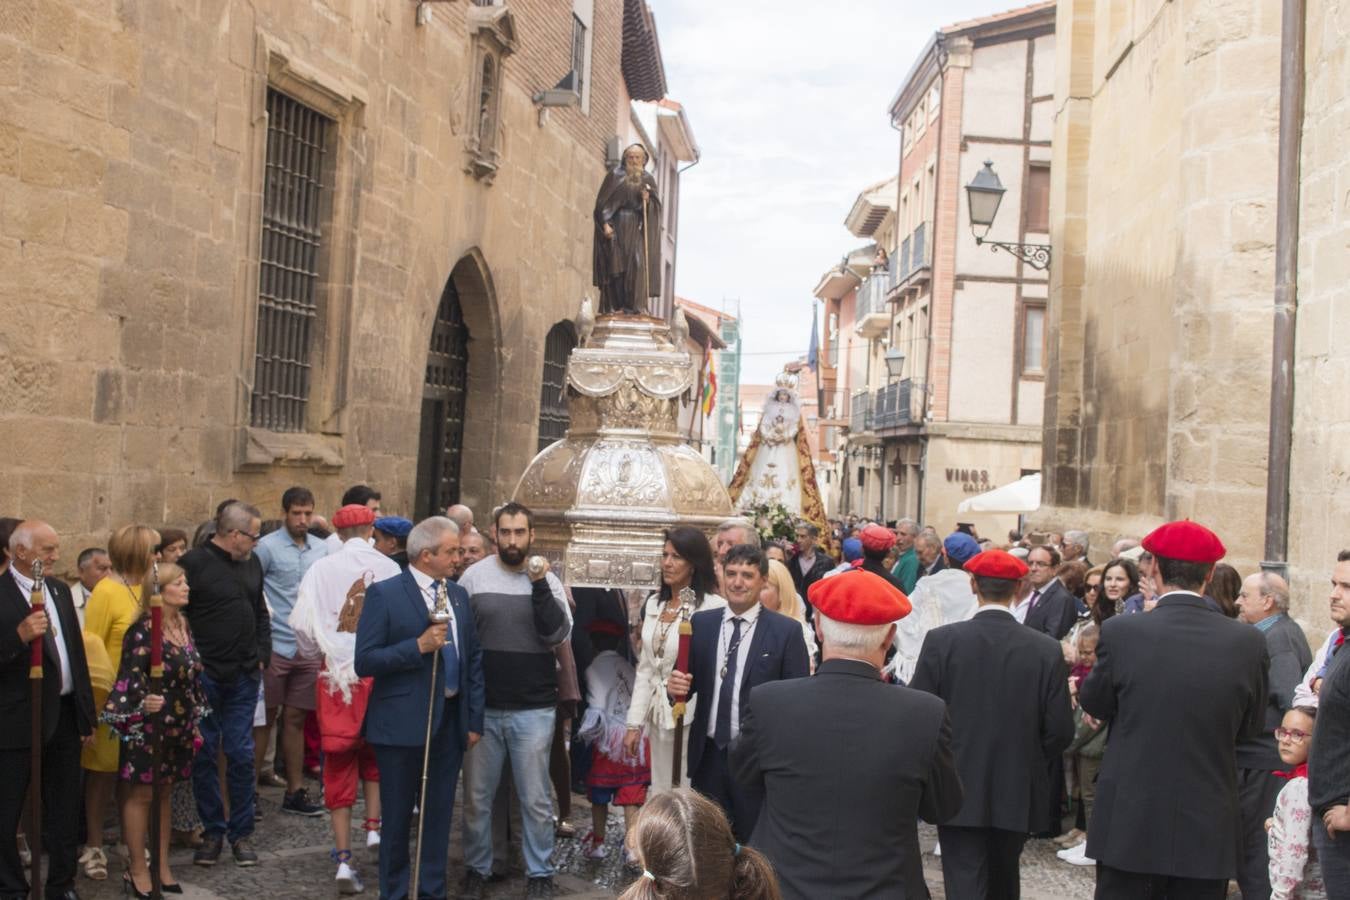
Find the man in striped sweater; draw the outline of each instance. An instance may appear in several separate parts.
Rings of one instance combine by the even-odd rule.
[[[497,511],[495,519],[498,553],[469,566],[458,582],[469,594],[482,652],[486,689],[485,727],[482,740],[466,758],[464,847],[466,872],[461,898],[481,898],[493,865],[492,804],[507,760],[520,798],[528,897],[552,897],[554,833],[553,810],[548,764],[559,690],[553,648],[569,638],[572,623],[569,607],[560,580],[544,567],[527,566],[533,535],[531,510],[510,502]]]

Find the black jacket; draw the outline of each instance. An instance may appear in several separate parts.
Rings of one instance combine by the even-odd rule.
[[[184,608],[207,675],[216,682],[229,681],[242,674],[253,675],[270,661],[271,649],[270,617],[263,595],[261,566],[255,556],[235,562],[226,551],[212,541],[181,556],[177,564],[186,572],[190,591],[189,605]]]
[[[874,561],[864,557],[860,567],[865,570],[882,578],[898,590],[904,593],[908,594],[900,580],[892,574],[890,569],[885,566],[883,562]]]
[[[1322,814],[1331,806],[1350,802],[1350,753],[1345,752],[1350,743],[1350,652],[1343,643],[1339,649],[1335,649],[1318,692],[1318,712],[1308,760],[1308,801],[1314,815],[1313,827],[1319,827]]]
[[[787,564],[793,579],[797,594],[802,600],[808,614],[813,612],[807,593],[809,588],[835,567],[835,562],[818,547],[815,555],[813,564],[807,572],[803,575],[798,557],[789,560]]]
[[[19,639],[17,629],[21,621],[30,614],[29,598],[23,595],[11,574],[7,571],[0,573],[0,749],[17,750],[31,748],[32,684],[29,678],[30,646]],[[81,629],[69,588],[57,578],[45,578],[53,609],[47,609],[65,643],[70,664],[79,733],[83,736],[92,734],[95,723],[95,712]],[[58,651],[51,630],[44,642],[42,697],[43,740],[50,740],[56,731],[60,713],[61,672]]]
[[[1025,625],[1059,640],[1065,637],[1077,621],[1077,610],[1075,598],[1057,579],[1050,582],[1037,600],[1035,606],[1026,614]]]
[[[1094,812],[1088,830],[1087,855],[1101,863],[1130,872],[1199,879],[1226,879],[1236,876],[1239,823],[1235,746],[1240,739],[1258,734],[1265,724],[1267,654],[1260,631],[1215,612],[1198,595],[1174,592],[1161,597],[1152,613],[1111,617],[1101,627],[1094,669],[1079,688],[1080,705],[1091,716],[1109,722],[1108,743],[1098,779]]]
[[[980,611],[970,620],[939,627],[927,633],[909,686],[934,694],[946,702],[952,726],[953,749],[964,790],[964,804],[948,825],[1032,833],[1050,829],[1050,764],[1073,741],[1074,725],[1067,687],[1068,671],[1059,642],[1021,626],[1006,610]]]
[[[744,710],[739,740],[732,745],[732,770],[738,782],[766,793],[751,844],[767,855],[779,877],[783,896],[789,900],[820,900],[826,898],[913,900],[930,896],[924,881],[916,819],[945,824],[961,807],[962,789],[952,756],[951,731],[943,701],[931,695],[881,681],[877,670],[865,662],[832,658],[823,662],[813,678],[768,684],[755,688]]]
[[[1241,768],[1275,771],[1289,768],[1280,759],[1274,731],[1280,724],[1284,714],[1292,706],[1294,690],[1312,661],[1312,652],[1302,628],[1286,613],[1263,633],[1269,659],[1268,684],[1265,712],[1265,727],[1259,736],[1242,740],[1236,748],[1237,766]]]

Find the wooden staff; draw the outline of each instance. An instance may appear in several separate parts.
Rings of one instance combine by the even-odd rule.
[[[44,680],[43,666],[44,636],[40,635],[32,641],[30,649],[31,719],[31,771],[29,788],[31,831],[29,838],[31,853],[30,880],[33,900],[43,900],[41,864],[42,846],[42,774],[43,718],[42,707]],[[36,559],[32,566],[33,587],[30,596],[32,611],[45,611],[43,563]]]
[[[680,593],[681,606],[680,611],[681,620],[678,631],[678,649],[675,666],[675,670],[683,674],[688,674],[692,628],[690,617],[696,596],[691,587],[684,587]],[[674,697],[675,702],[672,710],[675,724],[675,743],[673,757],[673,787],[678,788],[681,783],[682,767],[684,747],[684,720],[686,713],[686,693]]]
[[[648,234],[648,190],[644,184],[643,189],[643,232],[642,236],[643,246],[642,256],[644,281],[644,294],[641,300],[641,309],[647,309],[647,305],[650,301],[650,244]]]
[[[152,765],[151,800],[151,816],[149,826],[151,882],[150,896],[156,900],[162,900],[161,863],[161,848],[162,822],[161,817],[162,787],[160,773],[163,750],[162,724],[165,712],[162,708],[159,713],[147,715],[145,723],[150,740]],[[159,582],[157,561],[153,564],[153,587],[149,602],[151,629],[149,693],[159,695],[162,691],[164,669],[163,662],[163,603]]]
[[[419,898],[420,867],[423,844],[423,836],[432,729],[436,701],[444,699],[437,696],[436,683],[439,659],[442,651],[438,648],[433,654],[425,735],[417,825],[416,848],[412,864],[410,898]],[[430,624],[444,624],[449,622],[451,617],[444,580],[437,580],[433,609],[429,613]],[[454,638],[447,636],[447,643]]]

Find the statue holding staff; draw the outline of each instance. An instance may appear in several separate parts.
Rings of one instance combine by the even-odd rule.
[[[621,164],[607,174],[598,192],[594,213],[593,283],[600,289],[600,313],[648,314],[650,296],[659,296],[662,284],[660,270],[661,207],[655,180],[645,169],[650,157],[641,144],[633,144],[624,150]]]

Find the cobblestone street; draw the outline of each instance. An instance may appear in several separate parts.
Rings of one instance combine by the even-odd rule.
[[[334,869],[328,857],[331,844],[327,815],[311,818],[280,814],[281,789],[261,789],[264,815],[257,829],[255,847],[261,860],[255,868],[238,868],[230,858],[228,845],[219,864],[210,869],[192,866],[190,850],[173,850],[174,873],[185,887],[185,897],[205,900],[281,900],[338,895],[332,884]],[[637,873],[624,869],[620,847],[622,816],[611,815],[609,854],[604,861],[590,861],[581,856],[579,839],[589,828],[590,808],[583,798],[574,797],[572,818],[578,837],[558,840],[555,858],[560,872],[556,879],[556,895],[574,898],[606,898],[618,895]],[[1030,841],[1023,855],[1022,882],[1024,900],[1081,900],[1092,895],[1093,869],[1067,866],[1054,857],[1055,846],[1047,841]],[[76,886],[84,900],[112,900],[123,897],[121,882],[123,860],[110,853],[109,878],[101,884],[81,877]],[[524,880],[517,837],[512,847],[512,865],[507,879],[490,885],[487,896],[493,899],[522,896]],[[944,900],[939,860],[931,855],[937,832],[931,826],[920,827],[925,868],[934,898]],[[463,873],[458,809],[450,852],[451,898]],[[367,885],[364,896],[377,897],[378,889],[374,860],[363,861],[360,872]],[[353,833],[353,846],[360,846],[364,835]],[[362,805],[358,803],[354,818],[359,824]]]

